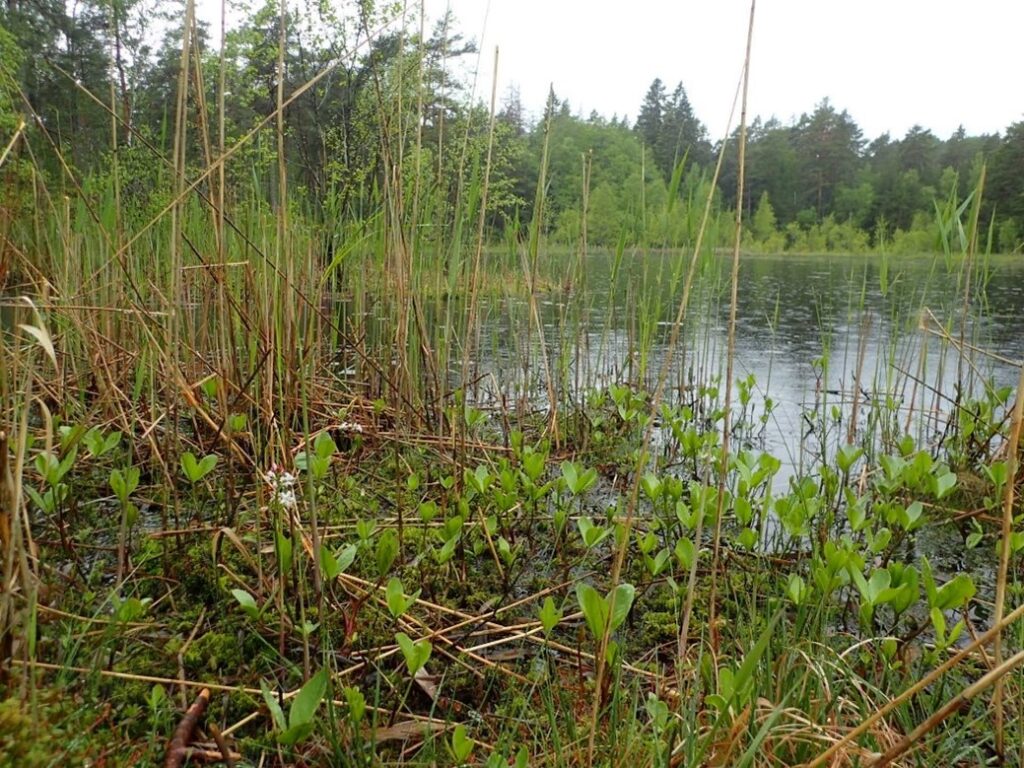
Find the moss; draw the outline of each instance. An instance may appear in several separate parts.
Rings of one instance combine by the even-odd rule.
[[[218,632],[210,632],[195,639],[185,653],[185,665],[196,672],[230,670],[235,672],[246,668],[250,660],[244,653],[244,644],[239,642],[236,636]]]
[[[6,699],[0,703],[0,766],[14,768],[19,765],[27,767],[44,765],[50,760],[44,746],[47,741],[45,723],[39,723],[27,713],[16,699]]]
[[[630,646],[639,649],[650,649],[678,639],[678,624],[676,614],[670,611],[661,611],[647,610],[641,615],[639,631],[634,639],[630,639]]]

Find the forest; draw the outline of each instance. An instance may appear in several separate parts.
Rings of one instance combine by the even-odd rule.
[[[392,153],[409,166],[426,168],[439,202],[436,225],[450,228],[460,189],[481,169],[489,130],[488,108],[469,86],[479,52],[452,15],[437,21],[426,35],[397,25],[398,6],[357,4],[348,12],[312,3],[289,10],[280,61],[285,95],[283,156],[293,203],[328,232],[340,218],[366,216]],[[1013,123],[1001,134],[969,136],[961,129],[945,139],[918,125],[901,137],[864,137],[854,117],[825,98],[790,124],[758,117],[749,127],[744,205],[752,224],[747,233],[749,248],[768,251],[925,252],[940,248],[932,228],[937,204],[976,186],[982,166],[988,166],[983,217],[994,249],[1007,253],[1019,248],[1024,232],[1024,122]],[[11,137],[20,118],[62,153],[62,160],[85,185],[109,172],[114,155],[129,183],[121,196],[126,212],[142,217],[159,208],[160,166],[152,157],[172,152],[171,126],[179,93],[182,3],[86,0],[70,6],[58,0],[10,0],[1,13],[0,60],[3,67],[3,135]],[[656,78],[645,95],[637,94],[637,116],[580,115],[552,89],[544,114],[528,114],[514,89],[498,96],[487,215],[492,239],[530,225],[546,129],[550,135],[544,232],[566,243],[578,234],[586,176],[588,235],[591,243],[671,246],[685,243],[687,235],[658,216],[670,192],[684,200],[711,178],[723,139],[710,136],[688,100],[684,80],[672,86]],[[196,101],[184,156],[196,168],[211,152],[202,137],[213,129],[219,86],[223,84],[223,140],[228,147],[264,120],[264,132],[239,155],[229,189],[239,197],[249,188],[273,206],[277,198],[276,147],[269,118],[276,104],[280,20],[274,4],[245,6],[222,41],[211,40],[208,22],[196,21],[193,77],[204,89],[187,97]],[[718,178],[719,206],[727,210],[736,199],[736,129]],[[67,184],[54,154],[38,159],[55,184]],[[5,168],[7,198],[18,196],[16,161]],[[672,183],[677,166],[682,168],[682,183]]]
[[[267,768],[410,766],[710,768],[1024,766],[1024,259],[1024,121],[993,135],[938,137],[925,127],[871,139],[828,94],[791,123],[747,115],[749,52],[729,137],[711,137],[687,94],[688,72],[659,73],[630,116],[581,115],[556,82],[534,113],[516,93],[473,80],[481,52],[453,18],[420,19],[422,4],[373,0],[198,4],[192,0],[3,0],[0,20],[0,768],[222,765]]]

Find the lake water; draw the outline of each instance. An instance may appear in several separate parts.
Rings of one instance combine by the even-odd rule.
[[[775,406],[761,438],[763,447],[784,459],[789,475],[806,459],[807,438],[815,440],[807,414],[823,403],[850,406],[860,359],[860,423],[866,418],[868,397],[890,396],[898,405],[904,426],[926,443],[941,431],[959,373],[966,387],[976,394],[989,377],[999,386],[1016,385],[1018,370],[1009,361],[1024,359],[1024,259],[997,258],[971,274],[971,306],[964,329],[965,340],[978,349],[961,361],[954,345],[936,333],[943,326],[959,341],[963,311],[963,273],[958,262],[947,265],[942,257],[891,258],[887,265],[878,257],[833,255],[802,256],[786,255],[743,256],[740,266],[734,380],[754,376],[754,408],[770,396]],[[668,277],[685,269],[686,255],[667,253],[626,254],[617,273],[610,252],[587,256],[584,279],[537,295],[544,342],[542,347],[526,298],[507,298],[486,308],[483,338],[480,344],[481,401],[509,403],[526,399],[539,408],[546,403],[546,370],[567,393],[626,379],[652,389],[664,358],[681,291],[681,280],[673,293]],[[695,283],[681,340],[670,376],[670,395],[687,399],[687,387],[725,374],[729,305],[727,256],[712,260]],[[539,353],[546,351],[547,370]]]

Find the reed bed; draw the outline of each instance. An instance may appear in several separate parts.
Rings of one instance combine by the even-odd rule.
[[[686,191],[680,162],[662,215],[687,220],[688,239],[598,251],[588,243],[589,158],[584,157],[581,227],[569,247],[551,242],[545,227],[547,135],[529,225],[498,243],[487,220],[496,95],[484,122],[443,139],[462,158],[456,180],[441,185],[423,163],[423,107],[379,96],[391,128],[381,169],[361,216],[314,206],[288,190],[284,112],[316,79],[289,94],[279,76],[275,108],[235,145],[225,145],[223,68],[211,105],[201,83],[214,77],[199,48],[188,2],[168,154],[148,145],[159,183],[140,196],[117,150],[130,130],[112,104],[110,172],[81,177],[43,130],[14,136],[29,160],[32,206],[2,234],[10,262],[3,323],[0,540],[5,588],[0,596],[0,765],[182,765],[187,759],[236,765],[393,764],[748,766],[1023,764],[1020,455],[1022,387],[996,387],[989,366],[1021,367],[985,346],[984,290],[991,273],[979,218],[984,184],[937,207],[936,226],[946,246],[921,282],[900,282],[884,253],[847,286],[847,306],[820,309],[820,347],[787,445],[769,444],[773,384],[737,370],[743,216],[714,195],[718,171]],[[930,563],[925,537],[943,536],[968,552],[956,570]],[[741,169],[749,51],[738,92]],[[794,309],[760,297],[773,325]],[[715,249],[731,222],[733,248],[728,259]],[[44,154],[64,169],[58,179],[43,170]],[[279,70],[288,33],[281,15]],[[423,78],[417,67],[391,76]]]

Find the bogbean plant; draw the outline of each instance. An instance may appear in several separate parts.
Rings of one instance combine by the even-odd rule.
[[[311,649],[311,634],[320,631],[324,649],[372,636],[393,650],[392,673],[404,678],[389,706],[405,703],[432,657],[432,641],[412,638],[409,617],[421,595],[458,583],[467,595],[490,590],[509,595],[524,578],[551,587],[540,577],[557,560],[568,584],[530,608],[549,642],[570,640],[595,653],[605,638],[609,678],[615,679],[623,661],[651,648],[634,646],[631,614],[670,604],[672,632],[679,634],[690,572],[699,565],[698,591],[711,564],[711,538],[720,508],[725,557],[749,564],[728,574],[728,589],[749,595],[752,637],[744,658],[701,666],[700,685],[716,724],[687,749],[695,761],[714,746],[713,736],[739,721],[758,693],[757,670],[778,632],[825,641],[839,627],[873,639],[893,670],[901,663],[903,648],[926,621],[930,639],[923,658],[929,664],[964,636],[966,608],[977,588],[966,573],[943,580],[929,561],[914,555],[912,541],[923,526],[940,518],[957,493],[957,477],[947,465],[906,437],[868,469],[863,445],[842,446],[813,475],[792,478],[786,491],[779,491],[780,458],[748,448],[749,440],[732,443],[724,486],[719,489],[721,411],[714,386],[701,389],[698,402],[664,404],[654,425],[648,423],[649,396],[619,386],[587,400],[599,408],[591,415],[591,452],[556,456],[547,440],[530,441],[521,431],[509,433],[509,454],[487,455],[459,470],[429,468],[427,454],[410,452],[406,473],[387,495],[367,491],[352,477],[330,477],[338,446],[323,431],[294,457],[296,476],[280,469],[267,476],[276,576],[272,588],[254,578],[229,589],[250,632],[267,638],[278,632],[282,648],[301,643],[311,667],[288,708],[263,680],[263,696],[277,744],[291,747],[312,736],[320,703],[331,694],[344,697],[350,743],[362,740],[367,701],[356,682],[336,691]],[[129,534],[139,515],[134,500],[141,471],[123,458],[119,433],[62,429],[59,448],[36,453],[39,485],[28,493],[38,508],[62,516],[72,472],[84,460],[110,463],[109,485],[117,501],[122,569],[130,555]],[[311,502],[348,524],[340,539],[322,540],[317,559],[326,594],[337,608],[307,621],[305,607],[313,605],[306,579],[311,567],[302,543]],[[651,695],[644,707],[654,765],[675,764],[686,724],[661,696]],[[180,475],[196,507],[212,497],[200,490],[217,469],[217,455],[181,455]],[[332,584],[350,570],[366,578],[384,598],[375,620]],[[637,437],[652,426],[661,446],[639,479],[630,475]],[[414,509],[412,522],[422,530],[404,542],[383,514],[385,504]],[[450,758],[464,762],[474,750],[470,732],[453,730],[442,742]],[[990,491],[986,506],[996,508],[1008,478],[1004,462],[984,465]],[[607,583],[609,557],[623,544],[629,547],[621,582]],[[631,541],[623,542],[631,481],[640,491]],[[764,600],[787,607],[770,622],[752,619]],[[752,429],[761,423],[741,397],[742,420]],[[567,627],[566,612],[578,609],[582,619]],[[154,717],[163,717],[161,702],[149,702]],[[756,383],[745,379],[739,388],[751,394]],[[859,657],[866,667],[872,655],[866,647]],[[973,530],[973,545],[979,545],[984,531]],[[121,622],[138,615],[117,610]],[[374,705],[389,695],[377,690]]]
[[[114,430],[107,432],[96,426],[59,424],[57,431],[60,439],[56,448],[45,448],[36,454],[33,463],[40,482],[38,487],[25,485],[26,494],[35,507],[55,524],[65,554],[75,557],[73,544],[68,533],[81,528],[80,521],[69,520],[67,503],[73,487],[90,481],[93,473],[113,463],[123,464],[108,470],[108,485],[117,502],[118,517],[117,530],[117,582],[120,583],[130,552],[130,533],[138,521],[139,509],[131,499],[140,483],[140,468],[131,462],[131,456],[121,457],[122,432]]]

